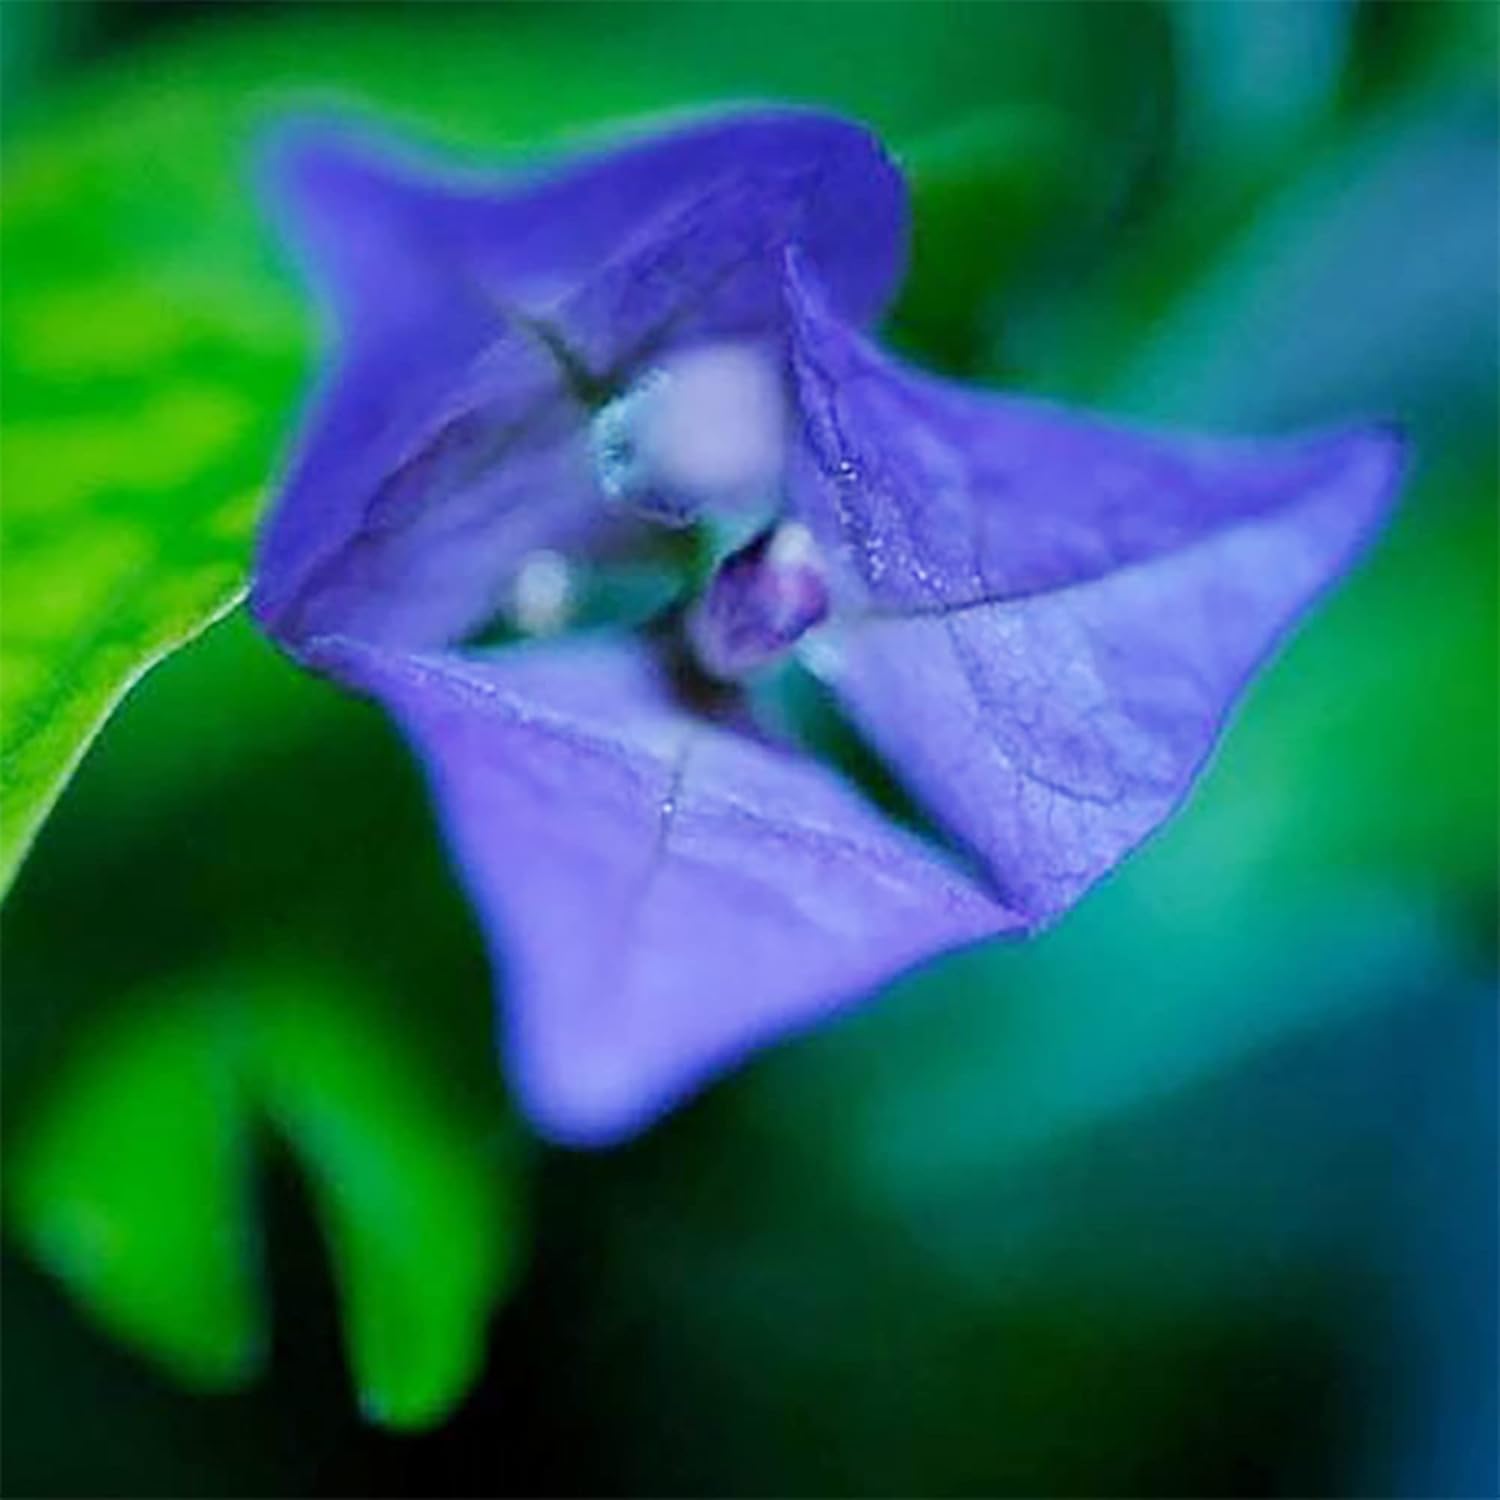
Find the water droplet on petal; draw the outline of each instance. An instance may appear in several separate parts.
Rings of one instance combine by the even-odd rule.
[[[812,630],[798,644],[798,655],[803,664],[818,679],[829,684],[835,683],[841,675],[844,664],[842,651],[826,630]]]

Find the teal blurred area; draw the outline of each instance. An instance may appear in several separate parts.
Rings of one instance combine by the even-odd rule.
[[[516,1125],[494,1060],[488,972],[411,765],[378,714],[297,673],[235,611],[147,676],[108,725],[55,808],[3,909],[5,1205],[2,1486],[12,1495],[609,1494],[1494,1496],[1500,1251],[1497,977],[1497,353],[1497,9],[1460,0],[1183,0],[1179,3],[516,4],[487,6],[34,4],[3,6],[6,610],[66,632],[117,601],[137,503],[186,530],[215,505],[214,543],[239,556],[310,372],[316,330],[245,188],[257,133],[287,110],[344,108],[472,155],[513,154],[613,121],[744,98],[818,101],[875,123],[914,180],[914,267],[888,332],[911,357],[966,377],[1165,421],[1253,432],[1366,415],[1401,420],[1419,455],[1408,498],[1383,544],[1257,686],[1189,809],[1058,928],[1027,947],[981,948],[928,967],[838,1023],[774,1049],[629,1147],[595,1156],[544,1149]]]

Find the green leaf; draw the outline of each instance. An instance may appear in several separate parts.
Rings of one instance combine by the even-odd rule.
[[[1289,0],[1273,10],[1250,0],[1224,0],[1208,6],[1194,0],[1175,0],[1169,11],[1179,62],[1178,149],[1187,160],[1221,174],[1302,139],[1336,110],[1347,75],[1354,6],[1318,0]]]
[[[438,1421],[467,1389],[483,1362],[488,1314],[513,1280],[520,1234],[516,1163],[496,1098],[454,1087],[430,1054],[376,1001],[331,972],[309,975],[305,968],[225,970],[181,989],[132,999],[107,1024],[84,1030],[80,1047],[27,1113],[8,1157],[9,1221],[24,1244],[108,1330],[194,1388],[237,1387],[257,1373],[267,1342],[255,1223],[251,1142],[258,1127],[276,1132],[308,1177],[340,1292],[350,1364],[365,1413],[382,1424],[411,1429]]]
[[[402,1428],[426,1426],[441,1418],[478,1373],[484,1356],[487,1311],[514,1271],[515,1206],[496,1193],[497,1175],[506,1164],[494,1121],[456,1101],[446,1079],[412,1068],[413,1052],[396,1038],[373,1031],[360,1009],[299,978],[266,994],[255,1012],[259,1094],[271,1120],[309,1176],[331,1252],[340,1289],[349,1358],[365,1412],[379,1423]]]
[[[1346,419],[1354,414],[1392,416],[1446,443],[1460,427],[1487,435],[1493,423],[1496,227],[1487,196],[1497,168],[1494,104],[1481,96],[1407,101],[1349,129],[1330,129],[1314,148],[1264,159],[1258,178],[1185,176],[1156,213],[1140,225],[1090,284],[1070,289],[1056,326],[1034,348],[1025,379],[1037,389],[1152,420],[1247,432]]]
[[[86,134],[31,141],[7,162],[3,240],[6,403],[0,438],[0,485],[4,489],[0,650],[0,891],[4,891],[47,813],[96,732],[125,693],[153,664],[231,607],[243,590],[249,540],[283,408],[300,365],[302,333],[292,304],[268,305],[266,296],[224,301],[219,287],[196,285],[177,262],[150,259],[159,246],[133,244],[139,206],[127,184],[140,180],[142,165],[118,137]],[[175,237],[176,251],[192,262],[191,229]]]
[[[4,11],[4,24],[0,31],[0,129],[4,129],[16,103],[47,83],[50,72],[87,29],[87,6],[59,3],[55,0],[11,0]]]
[[[238,1384],[256,1367],[263,1341],[247,1214],[249,1156],[245,1111],[236,1066],[232,1021],[222,1006],[169,996],[154,1004],[132,1007],[93,1029],[29,1115],[7,1160],[6,1188],[10,1221],[28,1247],[117,1338],[150,1354],[182,1381],[211,1390]]]
[[[1420,433],[1450,438],[1457,428],[1492,425],[1497,318],[1494,287],[1500,240],[1490,198],[1499,163],[1493,103],[1470,99],[1438,109],[1425,105],[1390,115],[1317,156],[1267,196],[1240,232],[1193,276],[1184,277],[1171,304],[1143,326],[1103,393],[1111,405],[1145,416],[1252,430],[1339,419],[1353,413],[1398,416]]]

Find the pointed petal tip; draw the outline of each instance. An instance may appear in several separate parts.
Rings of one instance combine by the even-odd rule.
[[[1354,461],[1368,463],[1373,478],[1377,477],[1394,486],[1410,468],[1415,455],[1414,446],[1406,425],[1398,419],[1382,417],[1352,424],[1340,430],[1337,435],[1352,451]]]
[[[273,227],[285,238],[310,281],[329,298],[346,323],[357,313],[405,307],[413,288],[430,279],[414,246],[420,242],[428,216],[451,187],[451,175],[429,161],[421,147],[386,135],[377,125],[339,114],[306,113],[282,118],[263,127],[253,149],[252,180],[256,195]]]
[[[254,194],[269,222],[290,247],[292,258],[306,277],[326,295],[337,292],[341,278],[339,268],[349,253],[340,242],[363,237],[362,214],[357,211],[357,184],[368,184],[376,174],[376,153],[352,126],[325,116],[305,115],[280,119],[263,128],[253,145],[251,178]]]
[[[402,150],[361,123],[334,115],[306,114],[284,118],[265,127],[254,145],[252,179],[258,198],[278,230],[284,233],[300,253],[324,257],[340,243],[360,237],[372,228],[372,211],[379,209],[385,193],[412,174],[402,170]]]
[[[258,197],[278,219],[296,218],[304,203],[316,196],[320,184],[348,164],[356,154],[348,128],[318,114],[282,118],[262,127],[253,145],[252,170]]]
[[[1363,431],[1364,442],[1378,463],[1389,498],[1394,500],[1401,485],[1410,475],[1416,465],[1418,454],[1407,425],[1398,419],[1384,418],[1368,423]]]
[[[296,205],[308,198],[337,187],[343,181],[365,177],[378,170],[392,148],[379,140],[368,126],[349,118],[332,113],[306,112],[280,117],[262,126],[252,148],[256,182],[273,206]]]
[[[813,1000],[800,1002],[791,1014],[771,1010],[722,1034],[714,1043],[665,1043],[660,1028],[627,1026],[609,1039],[547,1024],[537,1003],[503,988],[497,995],[502,1023],[502,1064],[522,1113],[536,1133],[553,1145],[581,1151],[625,1146],[771,1049],[872,1003],[885,989],[947,954],[977,943],[1028,938],[1047,928],[1059,913],[1024,916],[975,892],[968,919],[926,947],[883,970],[818,990]]]
[[[1333,441],[1342,452],[1341,482],[1346,488],[1350,504],[1366,513],[1365,523],[1359,528],[1357,551],[1372,541],[1389,519],[1416,464],[1417,454],[1407,428],[1399,420],[1380,418],[1348,426],[1333,435]]]
[[[513,1055],[508,1070],[521,1110],[536,1134],[555,1146],[578,1150],[596,1150],[622,1146],[644,1133],[690,1091],[685,1085],[675,1089],[647,1088],[615,1067],[587,1068],[577,1056],[570,1056],[566,1069],[526,1063]]]

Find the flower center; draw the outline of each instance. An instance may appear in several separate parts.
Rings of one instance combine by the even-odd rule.
[[[829,614],[830,596],[824,560],[811,533],[799,522],[784,522],[767,529],[721,563],[688,617],[688,637],[699,664],[713,677],[732,681],[780,656]]]
[[[753,535],[721,560],[686,618],[686,639],[699,666],[712,677],[731,682],[780,656],[829,613],[829,590],[825,563],[808,528],[796,522],[763,523],[779,509],[785,448],[785,399],[776,364],[758,346],[717,344],[682,352],[647,372],[593,415],[589,437],[597,481],[607,500],[659,525],[697,531],[717,551]]]
[[[629,389],[600,408],[591,420],[590,443],[596,476],[606,498],[662,525],[690,525],[705,511],[740,511],[774,500],[782,465],[784,446],[783,394],[774,364],[761,350],[749,345],[719,343],[679,353],[642,376]]]

